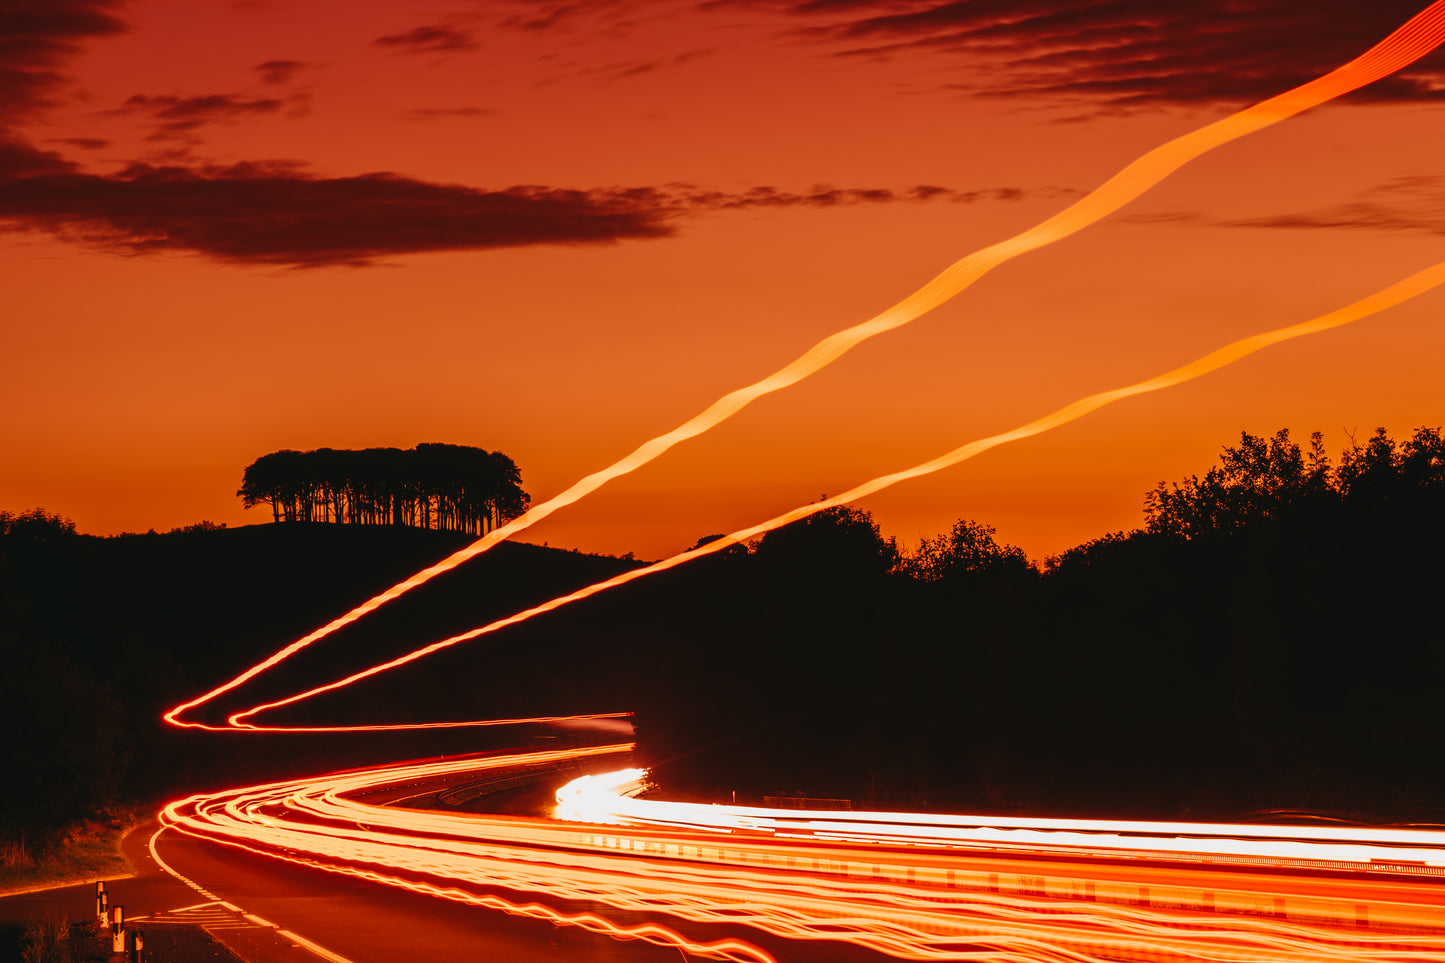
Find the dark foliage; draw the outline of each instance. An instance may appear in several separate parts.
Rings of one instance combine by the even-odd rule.
[[[1207,475],[1149,493],[1147,530],[1115,533],[1069,551],[1037,571],[985,526],[966,520],[902,558],[893,571],[806,594],[762,570],[762,554],[711,561],[712,571],[679,572],[650,599],[689,614],[669,627],[686,641],[648,654],[644,664],[670,666],[651,691],[637,694],[643,738],[669,788],[708,797],[734,789],[753,797],[796,788],[873,805],[1068,814],[1231,817],[1279,807],[1327,809],[1364,818],[1411,818],[1440,803],[1445,777],[1429,762],[1445,734],[1434,691],[1445,674],[1445,641],[1435,589],[1445,567],[1445,450],[1438,430],[1422,429],[1400,444],[1381,431],[1331,464],[1317,438],[1303,451],[1283,432],[1268,440],[1245,435]],[[840,568],[819,538],[813,565]]]
[[[52,514],[39,507],[30,511],[17,514],[6,512],[0,512],[0,536],[23,540],[42,542],[61,540],[73,537],[77,534],[75,523],[71,520],[56,514]]]

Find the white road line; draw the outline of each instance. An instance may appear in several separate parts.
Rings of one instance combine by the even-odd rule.
[[[278,929],[276,934],[293,941],[300,946],[306,948],[314,954],[333,963],[351,963],[353,962],[340,955],[325,949],[314,943],[288,930]]]
[[[153,860],[166,872],[214,902],[238,912],[242,912],[238,906],[221,900],[193,881],[183,876],[161,858],[156,847],[156,841],[167,827],[162,826],[149,838],[148,847]],[[278,935],[290,940],[297,945],[308,950],[315,955],[331,963],[354,963],[347,958],[324,948],[288,930],[280,929],[277,925],[261,920],[262,925],[275,929]]]
[[[163,911],[168,914],[181,913],[216,905],[229,905],[215,901],[196,904],[176,909]],[[228,907],[233,909],[235,907]]]

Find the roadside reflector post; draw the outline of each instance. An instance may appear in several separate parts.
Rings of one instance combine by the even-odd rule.
[[[111,940],[113,953],[125,953],[126,933],[124,926],[124,913],[123,906],[119,905],[112,908],[113,923]]]
[[[144,963],[144,940],[143,931],[139,930],[133,930],[134,936],[134,950],[132,959],[132,963]]]
[[[106,911],[104,881],[96,882],[95,911],[98,924],[103,926],[105,921]]]

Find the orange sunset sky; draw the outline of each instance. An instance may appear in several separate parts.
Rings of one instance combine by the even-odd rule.
[[[959,257],[1043,220],[1153,146],[1348,61],[1426,5],[1419,0],[600,0],[3,0],[0,4],[0,238],[4,445],[0,510],[46,507],[94,534],[162,529],[206,519],[236,525],[270,520],[235,497],[245,465],[269,450],[459,443],[505,451],[538,502],[910,292]],[[1445,221],[1445,59],[1437,51],[1398,76],[1201,157],[1108,220],[1001,267],[959,297],[529,530],[525,541],[655,558],[1040,416],[1082,395],[1143,379],[1252,332],[1300,322],[1360,298],[1440,259]],[[1132,400],[861,503],[906,546],[970,516],[1037,558],[1141,521],[1143,494],[1160,481],[1205,471],[1241,432],[1324,431],[1331,452],[1383,425],[1397,437],[1444,422],[1445,292],[1437,291],[1343,329],[1276,347],[1186,386]]]

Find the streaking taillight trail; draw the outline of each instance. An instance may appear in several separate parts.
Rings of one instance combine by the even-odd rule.
[[[1341,858],[1350,847],[1392,857],[1402,849],[1439,866],[1441,833],[1375,830],[1347,831],[1373,842],[1343,844],[1313,829],[1276,827],[1276,839],[1262,839],[1262,827],[942,817],[923,814],[771,812],[746,807],[698,806],[630,799],[618,792],[625,780],[595,777],[592,804],[607,795],[610,819],[647,818],[646,826],[436,812],[383,805],[356,798],[382,787],[627,750],[622,746],[394,766],[195,796],[167,805],[162,823],[188,834],[334,872],[504,911],[579,925],[622,938],[650,939],[715,959],[764,963],[776,956],[746,940],[708,935],[719,926],[742,926],[788,940],[843,942],[904,959],[1095,963],[1123,960],[1201,960],[1264,963],[1438,963],[1445,960],[1445,891],[1413,880],[1326,878],[1300,884],[1263,874],[1229,874],[1160,864],[1183,855],[1175,849],[1149,850],[1181,833],[1266,856],[1308,840],[1320,860]],[[970,833],[991,823],[1032,835],[983,857],[969,847]],[[1155,857],[1145,868],[1093,859],[1092,849],[1116,846],[1111,836],[1133,838],[1134,857]],[[849,839],[826,832],[841,823],[868,827],[874,839]],[[620,926],[592,908],[601,905],[648,921]],[[1076,859],[1041,863],[1037,849],[1058,853],[1073,848]],[[684,814],[692,825],[682,828],[654,825]],[[1252,835],[1235,840],[1225,834],[1237,827]]]

